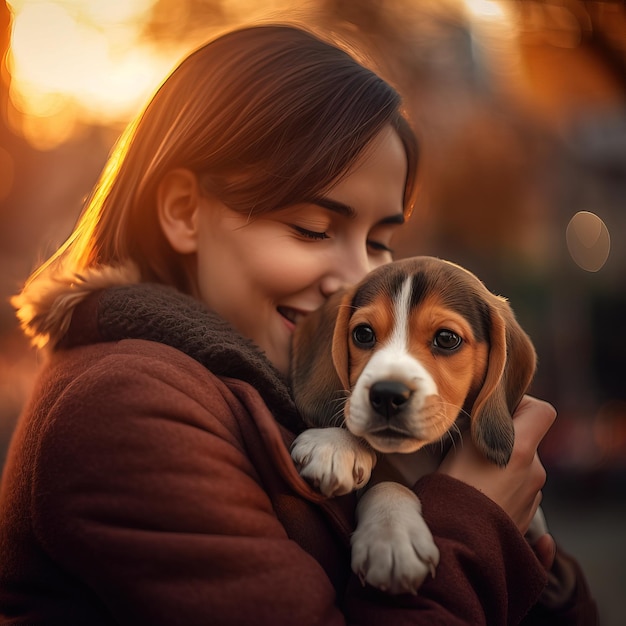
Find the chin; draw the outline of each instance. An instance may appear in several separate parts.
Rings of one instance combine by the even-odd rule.
[[[274,366],[278,370],[280,374],[287,378],[289,374],[289,363],[286,361],[284,361],[280,363],[273,362]]]
[[[287,377],[289,373],[289,359],[288,355],[278,355],[270,351],[265,351],[265,355],[279,373],[284,376]]]

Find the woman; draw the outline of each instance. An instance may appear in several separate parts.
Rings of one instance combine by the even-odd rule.
[[[399,96],[389,85],[343,52],[300,29],[287,26],[263,26],[232,31],[194,52],[172,73],[119,144],[69,240],[29,280],[15,303],[26,332],[51,355],[16,431],[3,477],[0,530],[0,612],[10,624],[379,624],[457,624],[556,623],[555,619],[583,620],[596,610],[575,562],[554,553],[549,535],[538,544],[547,573],[522,535],[538,505],[545,474],[534,451],[555,417],[552,408],[528,397],[516,416],[517,441],[511,463],[504,471],[484,464],[468,444],[446,459],[441,472],[415,485],[441,553],[441,565],[416,596],[390,596],[361,586],[349,569],[349,536],[353,523],[354,495],[326,501],[298,477],[287,449],[302,427],[287,386],[290,338],[295,323],[340,287],[391,259],[390,240],[410,211],[415,191],[417,144],[400,110]],[[552,598],[543,590],[550,574]]]

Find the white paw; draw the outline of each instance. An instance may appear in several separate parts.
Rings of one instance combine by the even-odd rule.
[[[291,446],[291,456],[301,476],[327,497],[345,494],[364,486],[370,479],[371,471],[376,462],[376,455],[371,449],[348,431],[342,428],[329,427],[306,430],[297,437]]]
[[[435,575],[435,569],[439,561],[439,551],[434,542],[432,535],[421,514],[421,505],[416,494],[399,484],[387,482],[376,485],[366,492],[359,503],[357,510],[358,521],[357,528],[352,537],[352,569],[360,578],[362,582],[393,594],[406,593],[416,593],[428,574]]]

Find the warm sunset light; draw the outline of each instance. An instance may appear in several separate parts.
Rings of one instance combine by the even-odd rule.
[[[505,13],[502,6],[501,6],[496,2],[492,0],[465,0],[465,4],[469,12],[479,17],[486,18],[500,18],[504,17]]]
[[[10,97],[14,110],[9,121],[15,131],[40,150],[53,149],[78,133],[85,125],[122,125],[135,115],[145,101],[185,52],[197,42],[192,32],[168,32],[168,43],[148,32],[151,18],[160,5],[155,0],[7,0],[13,16],[11,48],[7,61],[11,78]],[[472,45],[477,66],[499,78],[502,72],[509,74],[520,71],[513,38],[514,16],[500,0],[449,0],[441,6],[458,6],[476,35]],[[293,14],[299,12],[289,0],[272,0],[261,4],[252,0],[230,0],[211,12],[207,8],[204,19],[193,25],[207,35],[215,28],[238,21],[267,17],[290,7]],[[171,8],[185,12],[184,5],[172,3]],[[160,25],[167,29],[170,24],[167,20]],[[493,49],[497,49],[497,58],[493,59]],[[309,4],[303,1],[300,10]]]
[[[13,13],[13,32],[11,53],[9,60],[12,81],[10,98],[19,115],[11,122],[32,144],[41,149],[53,148],[72,135],[81,123],[108,124],[127,121],[168,72],[176,60],[171,50],[160,55],[142,36],[145,17],[155,0],[109,0],[105,2],[78,0],[71,2],[60,0],[41,0],[35,3],[24,0],[10,0],[9,5]]]
[[[69,622],[79,613],[87,624],[122,609],[140,624],[171,619],[216,622],[216,610],[233,608],[271,625],[273,601],[253,602],[268,580],[310,580],[318,601],[308,613],[341,619],[366,614],[378,624],[415,619],[476,608],[490,624],[527,611],[523,623],[626,624],[626,0],[0,0],[0,623]],[[475,290],[462,302],[435,276],[428,301],[415,292],[411,306],[433,308],[403,316],[436,322],[435,300],[454,308],[444,326],[470,335],[446,356],[433,335],[406,343],[416,357],[427,355],[447,391],[472,380],[471,392],[441,427],[431,450],[380,461],[374,482],[399,478],[414,510],[419,493],[435,542],[446,541],[434,581],[425,562],[426,585],[414,601],[359,587],[351,568],[347,530],[373,501],[341,497],[334,512],[301,480],[289,454],[289,427],[300,423],[288,376],[291,357],[284,317],[301,317],[390,255],[371,255],[388,242],[397,260],[424,255],[452,261],[477,275],[505,315],[489,315],[492,305]],[[468,408],[479,397],[493,408],[527,392],[516,413],[514,467],[494,468],[459,434],[470,425]],[[546,535],[528,543],[517,530],[522,512],[540,499],[557,552]],[[332,359],[310,367],[309,401],[335,374]],[[350,204],[354,219],[310,205],[320,195]],[[488,415],[476,429],[484,450],[492,444],[501,420]],[[285,557],[254,565],[270,536],[281,538]],[[541,594],[536,569],[558,553],[547,588]],[[483,556],[467,542],[475,532],[496,539]],[[224,581],[203,561],[217,550],[222,570],[237,561]],[[385,227],[411,195],[404,226]],[[427,428],[449,408],[428,402]],[[241,513],[232,525],[218,495],[230,488],[225,504]],[[250,559],[222,548],[254,543]],[[446,453],[440,476],[419,478]],[[332,410],[349,391],[320,397]],[[301,603],[284,619],[296,625],[307,607]],[[444,360],[467,373],[445,378]],[[350,111],[354,133],[336,131]],[[382,321],[394,313],[380,292]],[[314,311],[295,341],[314,330]],[[297,225],[283,215],[296,202]],[[336,585],[345,587],[338,603],[331,600]],[[313,331],[305,344],[325,343]],[[497,565],[478,566],[493,553]],[[325,303],[323,317],[342,293]],[[478,360],[468,356],[480,341]]]

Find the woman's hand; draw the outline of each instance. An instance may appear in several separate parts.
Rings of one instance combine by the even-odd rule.
[[[501,507],[512,519],[522,533],[526,532],[542,498],[541,490],[545,484],[546,472],[538,457],[537,447],[553,423],[556,417],[556,411],[549,403],[525,395],[514,414],[515,442],[509,463],[503,468],[496,466],[481,455],[474,446],[468,433],[463,437],[462,445],[458,445],[448,453],[438,470],[479,490]]]
[[[545,570],[549,572],[552,568],[555,560],[557,547],[554,538],[548,532],[539,538],[535,543],[530,545],[534,551]]]

